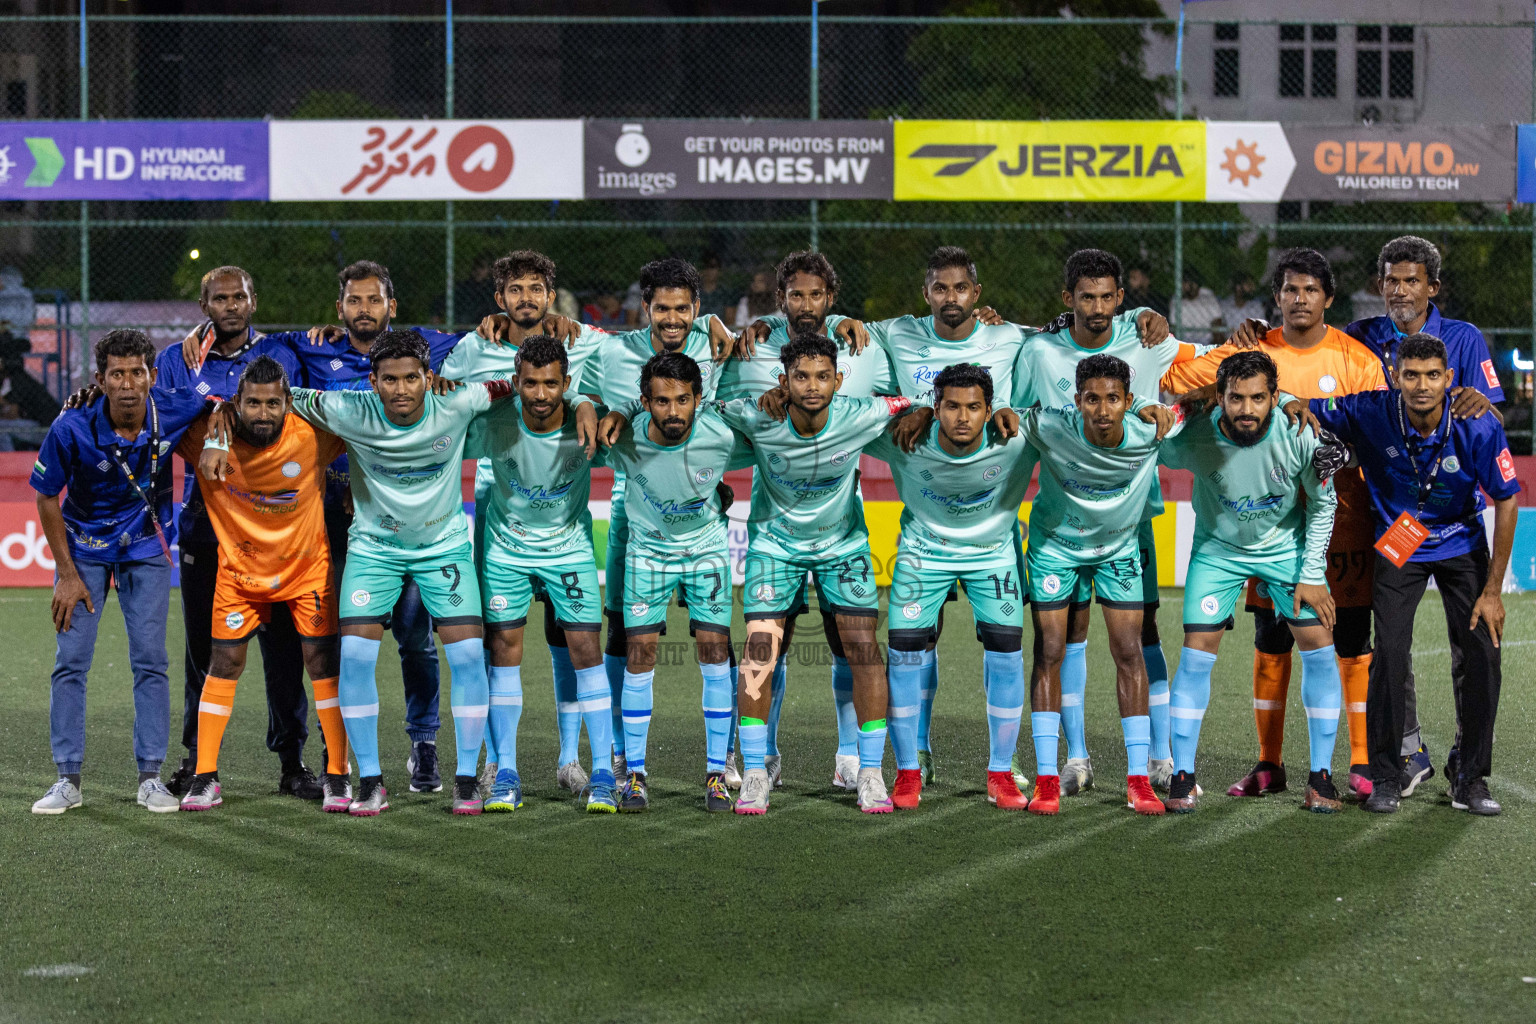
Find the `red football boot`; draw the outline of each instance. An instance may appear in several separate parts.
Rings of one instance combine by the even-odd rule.
[[[1060,775],[1037,775],[1033,794],[1028,802],[1027,809],[1032,813],[1043,815],[1055,815],[1059,813],[1060,805]]]
[[[1165,807],[1161,800],[1153,793],[1148,775],[1133,775],[1127,777],[1127,807],[1142,815],[1164,815]]]
[[[987,801],[1000,809],[1009,811],[1024,810],[1030,806],[1030,800],[1022,794],[1014,780],[1011,771],[989,771],[987,785]]]
[[[922,780],[922,773],[920,769],[898,769],[894,786],[891,792],[891,800],[895,807],[902,809],[916,808],[920,802],[923,785]]]

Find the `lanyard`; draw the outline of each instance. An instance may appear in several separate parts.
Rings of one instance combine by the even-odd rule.
[[[1418,484],[1419,494],[1416,518],[1423,519],[1424,508],[1440,469],[1443,450],[1449,439],[1451,417],[1448,400],[1442,414],[1442,421],[1436,432],[1439,438],[1427,477],[1421,474],[1416,453],[1421,444],[1417,431],[1410,433],[1404,414],[1405,403],[1399,391],[1397,414],[1401,435],[1404,441],[1404,454]]]
[[[148,511],[163,553],[168,563],[174,564],[171,557],[167,540],[159,520],[155,503],[149,490],[139,483],[124,455],[124,450],[120,442],[113,446],[112,455],[119,468],[141,499]],[[157,406],[151,396],[147,401],[150,430],[149,443],[150,447],[151,469],[149,476],[149,487],[153,488],[157,477],[160,451],[160,433]]]

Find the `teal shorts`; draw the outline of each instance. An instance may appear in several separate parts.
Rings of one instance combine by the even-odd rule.
[[[1018,577],[1015,553],[1010,546],[993,565],[970,569],[946,569],[923,565],[920,559],[897,554],[889,599],[889,624],[891,633],[920,633],[927,641],[936,637],[939,615],[948,595],[956,585],[964,588],[979,633],[987,632],[987,626],[1020,636],[1022,632],[1025,601],[1022,582]]]
[[[1157,576],[1157,554],[1154,534],[1151,520],[1141,522],[1138,530],[1137,543],[1142,575],[1142,607],[1154,609],[1160,606],[1160,595]],[[1095,591],[1093,579],[1088,575],[1080,573],[1072,602],[1074,609],[1090,604]]]
[[[869,549],[866,542],[862,549],[834,558],[791,560],[749,551],[746,559],[744,605],[746,619],[786,619],[803,606],[807,572],[814,578],[821,609],[835,614],[876,617],[878,609],[878,592]]]
[[[1101,606],[1112,608],[1139,609],[1144,608],[1141,561],[1133,549],[1125,549],[1125,554],[1081,564],[1031,546],[1026,556],[1029,599],[1043,612],[1086,603],[1087,599],[1078,600],[1078,595],[1096,593]]]
[[[1317,624],[1317,616],[1310,606],[1303,604],[1301,616],[1293,616],[1294,590],[1301,572],[1301,555],[1279,559],[1239,558],[1233,555],[1215,551],[1209,545],[1192,553],[1186,576],[1183,610],[1185,632],[1217,631],[1226,628],[1248,579],[1256,578],[1266,587],[1278,619],[1303,625]]]
[[[349,551],[343,572],[339,598],[340,626],[381,623],[388,620],[407,579],[416,581],[425,607],[437,626],[480,625],[482,621],[480,594],[470,546],[467,541],[458,549],[436,558],[383,557],[355,550]]]
[[[681,560],[647,552],[636,545],[627,551],[623,579],[623,615],[626,635],[665,632],[667,609],[674,592],[681,591],[692,629],[728,633],[731,625],[733,599],[729,555],[724,545],[716,552]]]
[[[554,609],[556,622],[563,630],[593,632],[601,629],[600,593],[594,559],[590,550],[574,558],[564,556],[558,561],[540,561],[513,556],[502,550],[492,550],[481,567],[479,580],[484,602],[487,629],[504,630],[520,628],[526,624],[528,608],[537,591]]]

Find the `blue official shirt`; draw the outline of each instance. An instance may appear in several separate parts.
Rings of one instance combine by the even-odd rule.
[[[1440,561],[1486,547],[1486,533],[1479,514],[1486,507],[1483,492],[1497,500],[1513,497],[1519,493],[1515,464],[1502,426],[1492,414],[1465,420],[1452,418],[1448,397],[1440,426],[1430,438],[1422,438],[1406,421],[1405,411],[1400,420],[1401,392],[1378,391],[1310,401],[1309,406],[1324,427],[1353,446],[1369,489],[1378,539],[1403,511],[1416,516],[1429,531],[1428,537],[1409,560],[1417,562]],[[1420,515],[1419,506],[1422,483],[1429,482],[1432,471],[1436,474]]]
[[[157,386],[166,389],[195,391],[199,396],[233,399],[240,376],[248,364],[260,356],[270,356],[283,366],[292,386],[302,386],[299,363],[286,346],[271,341],[249,329],[246,342],[234,352],[224,356],[211,349],[196,373],[185,365],[180,344],[170,346],[160,352],[156,360]],[[178,534],[183,544],[216,545],[217,537],[207,516],[193,466],[188,465],[184,477],[182,509],[177,521]]]
[[[154,523],[139,491],[130,483],[114,456],[118,451],[138,482],[154,497],[157,518],[170,544],[176,536],[172,516],[172,456],[185,431],[210,405],[196,391],[171,391],[155,386],[148,397],[158,415],[158,437],[153,437],[153,416],[147,415],[141,433],[131,442],[120,437],[112,427],[104,398],[84,408],[66,410],[53,422],[39,452],[29,482],[36,492],[50,497],[68,491],[60,505],[69,537],[70,555],[77,561],[102,563],[163,558]],[[153,471],[152,449],[158,451],[158,470]]]
[[[1448,367],[1454,371],[1453,386],[1471,386],[1488,397],[1491,402],[1502,403],[1505,398],[1486,340],[1477,327],[1470,323],[1443,317],[1435,305],[1430,302],[1428,315],[1421,332],[1439,338],[1446,346]],[[1345,329],[1345,333],[1370,347],[1381,359],[1390,385],[1392,380],[1390,371],[1395,363],[1397,345],[1405,337],[1387,315],[1351,322]]]
[[[300,367],[300,379],[294,382],[310,389],[326,391],[351,390],[370,390],[371,365],[369,355],[355,348],[346,337],[334,342],[311,344],[306,332],[282,332],[268,335],[267,340],[284,347],[297,361]],[[343,453],[328,467],[325,497],[326,509],[341,509],[349,484],[348,457]],[[430,348],[430,367],[435,373],[461,336],[417,327],[410,328],[427,340]]]

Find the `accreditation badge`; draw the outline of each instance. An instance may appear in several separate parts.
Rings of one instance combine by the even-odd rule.
[[[1404,511],[1388,528],[1374,546],[1377,551],[1397,567],[1401,569],[1428,537],[1430,532],[1411,513]]]

